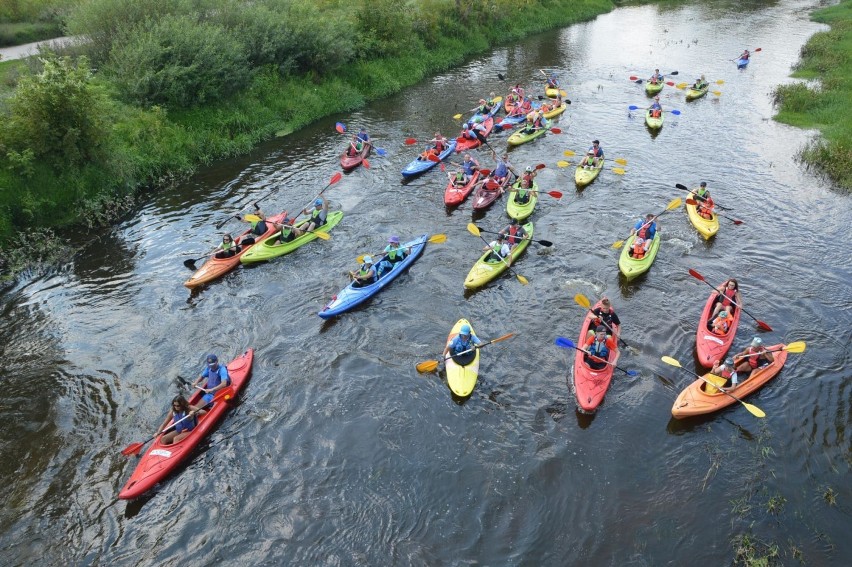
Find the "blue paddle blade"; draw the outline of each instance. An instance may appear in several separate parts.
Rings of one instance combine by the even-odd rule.
[[[555,344],[563,348],[577,348],[571,340],[564,337],[557,337],[555,340]]]
[[[630,110],[638,110],[639,108],[638,106],[632,105],[627,108]]]
[[[626,372],[629,376],[634,377],[639,375],[639,372],[638,372],[634,370],[627,370]]]
[[[376,152],[379,156],[386,156],[387,153],[385,149],[377,147],[374,147],[374,148]]]
[[[682,113],[678,110],[671,110],[671,113],[675,115],[679,115]]]
[[[336,131],[340,133],[344,133],[348,130],[347,129],[344,123],[338,122],[335,126]]]

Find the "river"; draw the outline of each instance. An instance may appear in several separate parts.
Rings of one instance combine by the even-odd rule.
[[[839,565],[852,556],[850,412],[850,200],[803,167],[794,155],[815,134],[772,122],[771,89],[786,80],[807,37],[825,27],[807,20],[814,2],[783,1],[624,7],[596,19],[499,48],[352,114],[334,116],[256,149],[252,154],[207,168],[173,190],[152,193],[133,214],[113,228],[72,236],[74,255],[61,267],[32,272],[1,290],[3,379],[0,479],[7,490],[0,518],[0,563],[7,565],[198,565],[224,562],[255,565],[723,565],[734,561],[737,537],[747,533],[757,553],[775,544],[782,564]],[[472,203],[447,212],[442,201],[445,178],[436,170],[403,184],[399,172],[419,149],[402,141],[459,129],[452,116],[473,107],[481,96],[521,81],[536,93],[541,87],[540,67],[558,69],[572,103],[555,133],[510,151],[515,166],[545,163],[538,182],[566,197],[543,197],[533,217],[537,236],[555,243],[550,249],[534,244],[515,266],[529,286],[507,275],[479,291],[465,293],[461,284],[483,243],[466,230]],[[758,420],[738,404],[701,419],[673,421],[671,403],[692,376],[660,361],[667,354],[694,371],[695,326],[709,289],[687,273],[691,267],[715,284],[730,275],[739,278],[746,309],[775,330],[761,335],[767,343],[807,341],[806,353],[791,354],[781,374],[748,400],[768,415]],[[275,186],[280,189],[260,204],[269,212],[306,206],[335,172],[346,141],[333,130],[336,121],[365,128],[386,152],[324,192],[345,217],[331,235],[275,262],[240,269],[192,295],[181,284],[192,273],[181,264],[218,243],[214,225]],[[184,392],[210,351],[227,361],[251,345],[257,350],[253,377],[232,411],[184,467],[141,501],[116,499],[137,461],[120,455],[121,448],[152,435],[174,394]],[[623,352],[618,365],[641,373],[633,379],[618,372],[601,407],[592,416],[577,411],[571,376],[572,352],[554,346],[557,335],[576,339],[584,313],[571,298],[611,296],[632,349]],[[740,225],[725,221],[714,241],[702,241],[681,209],[661,216],[661,251],[650,273],[628,283],[620,277],[613,242],[624,238],[640,213],[655,212],[703,179]],[[406,239],[424,233],[448,235],[447,243],[430,245],[411,270],[364,307],[327,323],[315,314],[344,284],[357,256],[382,249],[391,233]],[[480,379],[469,400],[454,400],[440,374],[417,374],[415,363],[438,356],[452,323],[464,315],[484,340],[514,331],[516,337],[483,349]],[[685,103],[683,91],[665,87],[663,108],[681,110],[653,137],[628,106],[649,104],[641,87],[627,77],[647,77],[656,66],[687,83],[703,72],[723,94]],[[574,190],[572,169],[555,166],[567,149],[581,153],[597,137],[610,158],[627,159],[624,176],[608,170],[582,192]],[[502,199],[477,220],[483,228],[498,230],[507,222]],[[733,348],[743,349],[757,330],[744,316]],[[738,72],[731,58],[760,47],[748,69]],[[505,148],[506,133],[491,137],[492,146]]]

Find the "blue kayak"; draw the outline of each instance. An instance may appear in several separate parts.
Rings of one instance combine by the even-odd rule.
[[[493,117],[501,109],[502,105],[502,100],[499,102],[494,104],[492,108],[489,112],[484,114],[478,112],[472,115],[468,122],[477,122],[477,118],[479,118],[478,122],[484,122],[489,116]]]
[[[429,235],[425,234],[414,240],[402,244],[402,248],[409,248],[409,253],[402,261],[395,263],[390,271],[384,273],[375,283],[362,287],[353,287],[351,283],[334,296],[331,300],[318,314],[322,319],[328,319],[352,309],[376,294],[389,284],[413,263],[417,260],[424,250]],[[378,262],[374,265],[378,266],[382,262]]]
[[[516,115],[512,116],[505,116],[500,124],[501,126],[507,124],[516,125],[525,121],[526,119],[526,115]]]
[[[409,163],[401,172],[403,177],[412,177],[424,172],[436,166],[439,162],[421,159],[418,155],[418,158]],[[438,157],[443,160],[450,156],[455,150],[457,141],[454,139],[449,140],[446,148]]]
[[[741,69],[745,68],[748,64],[750,60],[748,59],[742,59],[742,58],[737,60],[737,69]]]

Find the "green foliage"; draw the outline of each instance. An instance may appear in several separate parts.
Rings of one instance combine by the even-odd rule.
[[[62,36],[62,29],[59,22],[24,22],[20,23],[0,23],[0,47],[8,46],[21,45],[42,40],[58,37]]]
[[[15,22],[55,22],[59,21],[61,15],[76,3],[76,1],[68,0],[3,0],[0,3],[0,23]]]
[[[422,44],[418,36],[414,33],[412,11],[405,9],[400,9],[400,0],[361,0],[356,13],[357,44],[363,58],[371,59],[418,52],[422,49]]]

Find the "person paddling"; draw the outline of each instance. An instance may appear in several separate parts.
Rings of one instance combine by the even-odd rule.
[[[729,357],[723,362],[720,360],[716,360],[711,370],[711,374],[724,378],[726,381],[723,387],[727,387],[732,390],[736,388],[738,384],[738,376],[735,371],[735,367],[733,359]]]
[[[696,199],[698,202],[696,209],[697,213],[705,219],[712,219],[714,214],[713,212],[715,204],[710,194],[710,192],[707,188],[707,182],[702,181],[699,187],[694,194]]]
[[[743,304],[741,296],[739,292],[738,281],[733,278],[729,278],[726,282],[716,288],[718,296],[709,320],[712,321],[722,310],[726,310],[731,315],[736,307],[731,303],[736,303],[740,308]]]
[[[649,249],[658,229],[656,221],[657,216],[649,213],[644,219],[640,218],[631,231],[631,235],[636,235],[633,245],[629,252],[630,256],[636,259],[642,259]]]
[[[774,362],[774,355],[766,349],[760,337],[754,337],[749,347],[734,356],[735,368],[738,375],[745,375],[747,378],[753,370],[763,367]]]
[[[524,239],[528,237],[528,235],[526,231],[516,218],[512,218],[509,225],[504,228],[499,234],[504,235],[509,246],[510,250],[519,244]]]
[[[388,243],[384,250],[387,260],[392,264],[400,262],[407,256],[407,252],[405,248],[401,247],[399,236],[394,235],[389,238]]]
[[[230,385],[231,380],[228,372],[227,367],[219,364],[217,355],[213,354],[209,354],[206,360],[207,364],[197,379],[193,384],[194,387],[198,387],[204,392],[200,404],[192,407],[193,410],[199,411],[212,402],[215,392]],[[205,382],[205,387],[199,387],[201,382]]]
[[[650,116],[653,118],[659,118],[662,113],[662,108],[660,102],[660,97],[655,95],[654,102],[647,108],[650,112]]]
[[[214,252],[215,252],[215,259],[223,259],[232,257],[242,249],[233,239],[229,233],[225,233],[221,242]]]
[[[371,256],[367,255],[363,257],[363,262],[357,271],[350,272],[350,276],[353,280],[352,287],[362,287],[370,285],[376,281],[376,271],[373,265],[373,261]]]
[[[607,336],[612,336],[614,327],[621,325],[620,319],[613,309],[610,299],[606,297],[602,297],[600,301],[600,306],[594,308],[586,315],[589,320],[587,338],[594,336],[596,327],[604,326]]]
[[[691,88],[694,90],[700,90],[706,87],[708,84],[705,78],[705,74],[702,74],[695,82],[692,86]]]
[[[600,145],[599,140],[593,140],[592,145],[588,150],[586,155],[580,163],[579,165],[585,169],[589,169],[593,167],[600,167],[600,163],[604,158],[604,153]]]
[[[601,370],[606,367],[610,352],[614,351],[617,347],[615,339],[606,335],[606,327],[600,325],[595,330],[595,335],[587,339],[585,346],[587,351],[584,355],[584,361],[592,370]]]
[[[499,263],[505,260],[508,265],[512,265],[510,256],[511,248],[506,240],[506,236],[502,233],[498,233],[495,240],[491,241],[487,246],[483,248],[483,251],[491,251],[484,261],[492,263]]]
[[[454,362],[462,367],[472,363],[476,356],[475,345],[479,345],[482,341],[473,334],[471,327],[465,323],[460,329],[459,334],[448,343],[443,353],[443,359],[451,356]]]
[[[496,151],[492,150],[492,155],[496,161],[496,165],[493,171],[494,180],[498,183],[502,185],[510,172],[514,175],[518,176],[508,160],[509,156],[505,152],[502,156],[502,158],[498,158]]]
[[[654,73],[651,76],[648,81],[652,84],[656,85],[664,81],[664,76],[661,74],[659,69],[655,69]]]
[[[298,233],[309,232],[324,225],[326,222],[328,211],[328,202],[319,196],[314,202],[314,208],[311,210],[307,209],[303,209],[300,214],[310,214],[310,218],[306,225],[301,229],[297,229]]]
[[[251,229],[250,233],[245,236],[243,236],[239,242],[240,245],[251,245],[255,243],[257,238],[265,234],[269,228],[265,219],[265,216],[256,202],[254,205],[255,211],[249,222]],[[278,225],[273,224],[276,228]]]
[[[282,227],[275,240],[274,244],[282,244],[290,242],[296,238],[298,230],[293,225],[293,220],[286,215],[282,222]]]
[[[178,395],[172,401],[170,410],[159,429],[160,434],[172,424],[175,427],[160,437],[160,443],[164,445],[170,445],[181,441],[187,437],[196,426],[198,417],[207,413],[203,410],[193,410],[186,399],[182,396]]]

